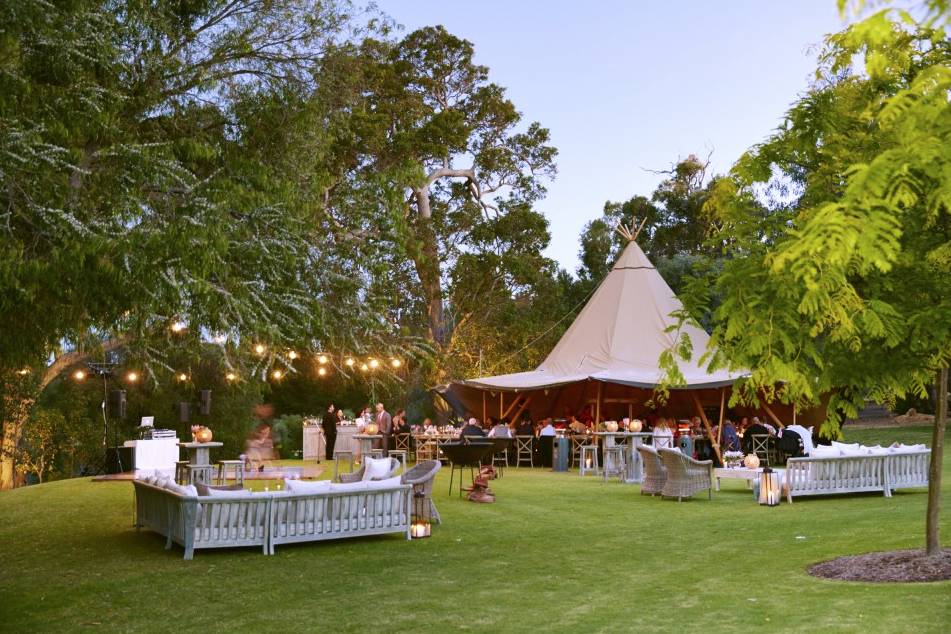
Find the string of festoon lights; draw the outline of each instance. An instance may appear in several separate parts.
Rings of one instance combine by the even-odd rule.
[[[359,355],[337,354],[321,351],[311,353],[317,364],[317,375],[322,378],[327,377],[335,366],[358,371],[371,376],[374,372],[385,368],[392,372],[400,370],[404,364],[403,360],[397,357],[382,355],[364,357]],[[301,358],[301,354],[294,349],[287,349],[275,355],[283,360],[289,366],[295,361]],[[286,377],[288,371],[276,366],[263,376],[275,381],[279,381]],[[119,378],[130,384],[135,384],[141,379],[141,375],[137,370],[131,369],[122,374]],[[271,351],[265,343],[254,343],[250,349],[259,357],[265,357]],[[173,321],[168,328],[175,334],[183,334],[187,329],[187,325],[180,321]],[[87,370],[77,369],[71,375],[74,380],[82,382],[91,374]],[[188,372],[178,371],[173,373],[175,381],[182,383],[188,382],[191,378]],[[236,382],[242,378],[235,370],[228,370],[223,377],[229,382]],[[218,344],[224,344],[227,340],[227,336],[218,334],[210,337],[211,341]],[[17,372],[23,376],[28,373],[28,368]]]

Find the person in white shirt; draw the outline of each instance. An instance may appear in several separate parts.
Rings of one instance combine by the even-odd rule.
[[[662,417],[657,420],[653,430],[652,437],[653,445],[655,449],[664,448],[672,448],[674,447],[672,430],[668,426],[667,419]]]
[[[552,422],[552,418],[545,418],[544,425],[539,432],[539,437],[555,436],[556,432]]]
[[[509,427],[502,421],[496,421],[496,423],[488,432],[487,436],[493,438],[507,438],[511,437]]]

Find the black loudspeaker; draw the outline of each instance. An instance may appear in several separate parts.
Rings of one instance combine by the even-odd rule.
[[[114,412],[117,417],[121,419],[125,419],[127,415],[127,405],[126,390],[117,390],[113,392],[114,400]]]
[[[191,419],[191,411],[189,402],[178,402],[178,416],[179,422],[184,423],[189,423]]]
[[[200,391],[200,411],[201,415],[208,416],[211,412],[211,390],[205,389]]]

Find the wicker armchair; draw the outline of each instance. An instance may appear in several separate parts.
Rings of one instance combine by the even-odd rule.
[[[342,473],[338,476],[341,483],[349,483],[361,481],[364,475],[366,467],[365,461],[357,471],[350,473]],[[395,476],[399,468],[400,464],[399,460],[393,457],[389,458],[390,464],[390,469],[386,478]]]
[[[708,496],[712,501],[713,471],[713,460],[699,461],[685,455],[680,450],[660,448],[658,453],[667,472],[667,479],[660,494],[665,497],[676,497],[679,501],[684,497],[689,497],[699,491],[708,490]]]
[[[413,494],[421,492],[428,501],[432,520],[441,524],[441,518],[432,499],[432,492],[434,480],[437,473],[441,467],[440,461],[436,460],[426,460],[417,463],[414,467],[405,472],[402,476],[402,484],[413,484]]]
[[[667,474],[666,469],[661,459],[656,450],[651,447],[643,445],[640,445],[636,447],[640,455],[643,466],[643,480],[641,484],[641,494],[648,494],[652,496],[656,494],[661,493],[667,479]]]

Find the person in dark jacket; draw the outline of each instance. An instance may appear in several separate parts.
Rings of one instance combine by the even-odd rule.
[[[479,437],[485,437],[486,433],[479,424],[476,418],[471,417],[466,425],[461,429],[460,436]]]
[[[336,438],[336,427],[338,420],[338,415],[332,402],[323,416],[321,424],[325,440],[325,454],[328,461],[333,459],[334,450]]]
[[[770,435],[768,428],[761,424],[758,418],[754,417],[752,423],[743,431],[742,448],[743,452],[748,454],[753,452],[753,444],[752,435]]]

